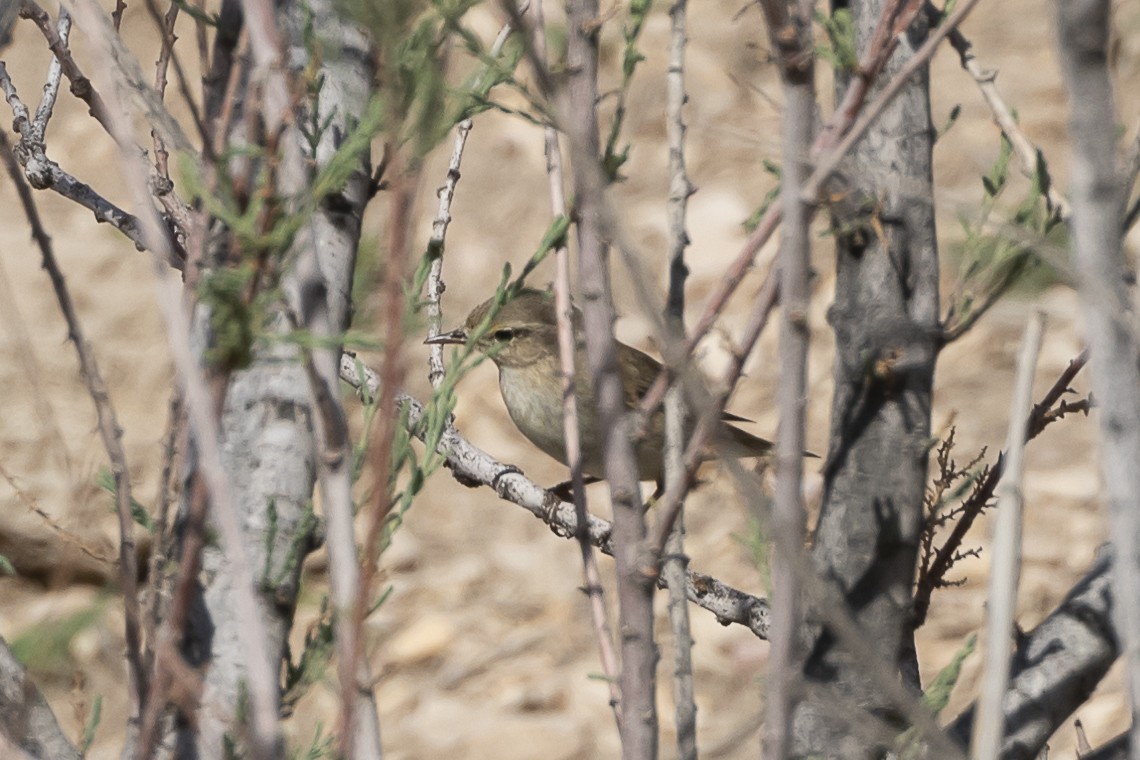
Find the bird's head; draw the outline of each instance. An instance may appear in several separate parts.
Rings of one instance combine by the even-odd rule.
[[[557,362],[559,354],[555,302],[552,293],[533,289],[524,289],[496,309],[496,299],[492,298],[477,307],[468,315],[463,327],[426,339],[426,344],[467,344],[473,339],[475,349],[487,355],[500,367],[518,368]]]

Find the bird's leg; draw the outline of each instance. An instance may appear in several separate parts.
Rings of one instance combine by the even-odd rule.
[[[569,480],[560,483],[546,490],[557,496],[561,501],[568,502],[573,502],[573,481]],[[583,476],[583,485],[590,485],[601,481],[601,479],[593,476]]]

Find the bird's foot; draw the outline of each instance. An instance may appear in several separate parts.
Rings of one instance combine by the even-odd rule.
[[[569,480],[558,484],[546,490],[553,494],[562,501],[567,502],[573,502],[573,481]],[[583,485],[590,485],[601,481],[601,478],[590,476],[584,476],[583,481]]]
[[[493,476],[491,483],[492,487],[500,497],[504,496],[502,488],[502,478],[509,474],[514,474],[523,475],[523,471],[514,465],[506,464]]]

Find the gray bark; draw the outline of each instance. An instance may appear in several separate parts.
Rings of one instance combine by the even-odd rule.
[[[857,146],[841,171],[843,201],[832,211],[837,237],[837,289],[829,319],[836,336],[835,390],[823,504],[812,557],[820,576],[835,584],[881,663],[899,663],[905,682],[917,688],[910,623],[912,588],[926,475],[932,381],[938,346],[939,311],[938,262],[933,212],[931,156],[933,141],[926,69],[911,79]],[[794,754],[849,758],[874,756],[885,749],[853,728],[867,720],[864,711],[890,724],[901,724],[900,711],[874,682],[867,665],[844,650],[811,610],[803,633],[808,639],[802,670],[809,689],[794,718]],[[858,46],[865,47],[884,3],[878,1],[853,4]],[[889,78],[912,55],[918,41],[912,29],[887,66],[884,77]]]
[[[1102,468],[1117,566],[1115,571],[1116,625],[1125,660],[1125,675],[1130,694],[1131,719],[1130,758],[1140,758],[1140,466],[1140,347],[1137,342],[1135,318],[1125,283],[1127,270],[1121,247],[1121,210],[1126,199],[1115,156],[1116,128],[1109,65],[1110,3],[1105,0],[1074,0],[1058,4],[1060,59],[1071,106],[1070,129],[1073,138],[1071,247],[1079,279],[1079,289],[1090,351],[1093,391],[1099,410]]]
[[[311,503],[317,471],[314,399],[298,347],[285,341],[275,341],[259,352],[250,367],[233,375],[222,416],[223,454],[247,540],[245,545],[257,577],[261,616],[270,635],[264,645],[276,664],[282,661],[297,597],[302,560],[314,545]],[[320,310],[335,334],[345,330],[351,318],[351,282],[369,176],[369,155],[363,155],[357,172],[342,191],[324,201],[296,238],[288,260],[295,266],[282,277],[290,311],[303,316],[313,312],[312,299],[324,301]],[[239,621],[232,613],[232,592],[226,557],[218,546],[208,546],[203,554],[202,600],[187,628],[191,660],[209,660],[197,737],[185,725],[179,746],[202,757],[220,757],[223,735],[241,736],[239,717],[245,669],[237,642]],[[366,39],[326,2],[308,2],[322,50],[322,68],[326,78],[318,106],[321,117],[333,116],[314,157],[318,168],[327,162],[368,103],[372,77]],[[287,34],[289,66],[297,71],[308,63],[301,39],[299,8],[288,8],[282,17]],[[306,176],[291,176],[288,160],[282,166],[282,191],[294,194],[306,189]],[[283,336],[293,329],[282,311],[270,330]],[[282,139],[300,142],[302,137],[292,128]]]
[[[1005,760],[1031,760],[1038,757],[1047,740],[1090,696],[1119,654],[1112,625],[1113,603],[1113,560],[1111,551],[1104,548],[1091,569],[1070,592],[1056,610],[1032,631],[1020,638],[1011,662],[1010,685],[1002,701],[1005,730],[999,756]],[[948,727],[948,734],[963,746],[968,743],[974,720],[974,708],[970,708]]]
[[[49,705],[22,665],[16,660],[4,639],[0,637],[0,732],[9,742],[32,758],[47,760],[79,760],[80,754],[63,733]],[[0,749],[4,748],[4,742],[0,740]]]

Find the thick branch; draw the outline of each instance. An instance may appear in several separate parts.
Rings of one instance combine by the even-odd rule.
[[[1090,571],[1074,587],[1053,613],[1032,631],[1021,637],[1011,663],[1010,684],[1001,704],[1004,727],[1000,756],[1004,760],[1031,760],[1037,757],[1048,739],[1078,707],[1085,703],[1120,653],[1113,631],[1113,550],[1104,546]],[[947,732],[963,746],[968,742],[976,713],[973,706],[950,725]]]
[[[0,733],[33,758],[50,758],[54,760],[80,760],[82,756],[66,737],[49,705],[22,665],[15,659],[6,641],[0,638]]]

